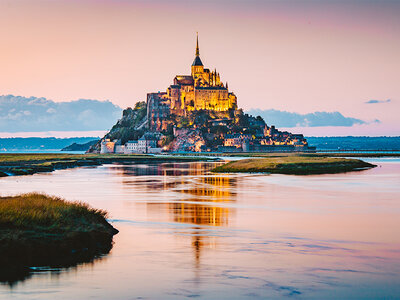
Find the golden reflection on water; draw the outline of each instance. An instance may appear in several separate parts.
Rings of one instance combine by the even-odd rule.
[[[234,196],[230,189],[235,184],[235,180],[227,176],[200,177],[198,183],[190,186],[190,188],[181,190],[179,192],[195,196],[197,197],[189,200],[190,202],[181,201],[180,203],[168,203],[168,210],[172,217],[174,222],[213,226],[227,226],[230,214],[232,209],[217,205],[224,202],[235,201]],[[203,247],[216,248],[216,241],[215,237],[211,237],[204,232],[203,228],[193,226],[192,243],[195,259],[195,268],[199,269],[201,253]]]
[[[201,252],[203,248],[215,248],[217,244],[216,236],[210,236],[203,226],[228,226],[230,217],[233,213],[233,209],[222,204],[236,201],[235,197],[236,195],[233,191],[237,185],[237,180],[231,175],[204,175],[209,171],[210,166],[215,167],[215,164],[204,163],[190,164],[184,165],[180,164],[162,164],[151,166],[143,166],[139,165],[135,166],[119,167],[120,174],[123,179],[123,184],[127,186],[133,185],[140,189],[151,191],[170,191],[178,194],[173,201],[146,201],[147,208],[150,213],[159,214],[167,210],[169,217],[169,221],[186,224],[192,224],[191,231],[191,243],[194,253],[196,270],[200,265]],[[156,178],[140,180],[136,178],[132,180],[128,177],[133,175],[138,176],[157,176]],[[187,231],[183,232],[176,231],[176,235],[187,235]],[[174,177],[174,180],[168,180],[168,177]],[[187,197],[178,197],[181,194]]]
[[[114,165],[57,171],[53,173],[0,179],[0,192],[9,194],[34,191],[43,191],[72,200],[79,200],[109,211],[111,222],[121,231],[115,238],[115,246],[109,255],[99,263],[63,272],[58,281],[42,274],[25,281],[10,292],[0,288],[0,299],[18,293],[20,299],[54,299],[63,292],[70,299],[99,298],[108,299],[127,299],[136,296],[146,299],[179,299],[189,297],[204,299],[280,299],[284,298],[341,299],[355,299],[378,298],[397,299],[400,292],[400,245],[399,224],[400,160],[368,171],[331,175],[306,176],[226,174],[213,174],[208,171],[215,164],[201,163]]]

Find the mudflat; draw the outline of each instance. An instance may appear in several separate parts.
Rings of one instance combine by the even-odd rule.
[[[222,173],[234,173],[238,172],[251,173],[274,173],[300,175],[325,174],[338,173],[362,170],[377,166],[358,159],[350,159],[333,157],[313,156],[289,155],[277,155],[263,158],[244,159],[236,161],[232,161],[217,167],[212,170],[213,172]]]

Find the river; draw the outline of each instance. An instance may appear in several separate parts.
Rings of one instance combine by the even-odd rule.
[[[400,159],[375,159],[379,167],[365,171],[331,175],[302,176],[250,174],[230,174],[218,175],[208,172],[216,163],[199,162],[154,164],[110,165],[62,170],[28,176],[0,178],[0,192],[1,196],[36,191],[61,196],[69,200],[78,200],[110,212],[109,220],[120,232],[114,238],[115,244],[110,254],[74,268],[53,270],[38,270],[32,277],[12,285],[0,284],[0,298],[5,299],[227,299],[394,299],[400,296]]]

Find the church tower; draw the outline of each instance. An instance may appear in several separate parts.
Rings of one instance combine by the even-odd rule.
[[[196,51],[195,55],[196,55],[191,67],[191,74],[193,78],[195,78],[202,74],[204,71],[204,67],[199,55],[199,48],[198,37],[198,33],[197,36]]]

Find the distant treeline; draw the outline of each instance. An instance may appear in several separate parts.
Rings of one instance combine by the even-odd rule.
[[[310,146],[316,146],[318,150],[400,150],[400,137],[355,137],[350,136],[346,137],[307,137]],[[96,137],[86,137],[64,138],[56,138],[52,137],[48,138],[0,138],[0,152],[5,151],[32,151],[39,150],[60,150],[75,143],[78,144],[85,144],[100,138]]]
[[[400,150],[400,136],[394,137],[363,137],[365,136],[358,137],[349,136],[345,137],[307,137],[308,142],[310,146],[315,146],[319,150]]]
[[[98,140],[98,137],[85,137],[63,138],[56,138],[52,137],[46,138],[33,137],[29,138],[0,138],[0,152],[5,151],[22,151],[59,150],[68,146],[74,143],[81,144],[87,143],[94,140]]]

